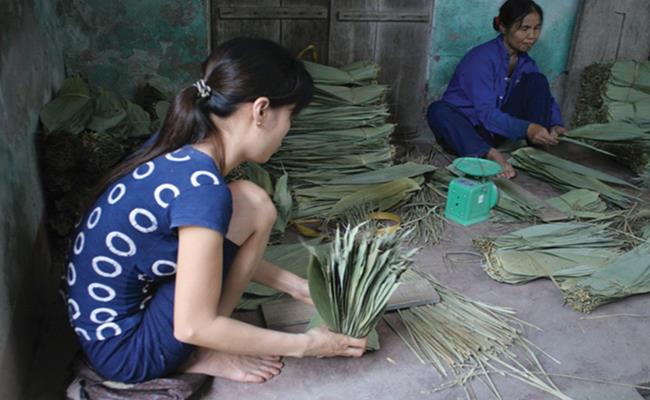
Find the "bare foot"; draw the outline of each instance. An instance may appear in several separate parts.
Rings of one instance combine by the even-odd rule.
[[[278,375],[284,365],[279,356],[254,356],[238,355],[215,351],[204,348],[197,348],[197,349],[183,367],[181,372],[195,373],[199,373],[240,382],[261,383],[266,381]]]
[[[487,159],[497,162],[502,168],[502,172],[497,175],[500,178],[511,179],[516,176],[516,172],[513,166],[509,163],[507,161],[503,154],[494,148],[491,148],[486,155]]]

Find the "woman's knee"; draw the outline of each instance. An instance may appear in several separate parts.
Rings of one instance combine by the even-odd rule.
[[[436,101],[431,103],[427,110],[427,120],[430,126],[433,130],[433,127],[438,125],[440,121],[444,120],[444,116],[449,113],[450,107],[445,101],[439,100],[441,101]]]
[[[265,190],[250,181],[240,180],[228,184],[232,194],[233,204],[233,218],[238,218],[243,219],[255,229],[266,228],[275,222],[277,215],[276,209],[270,197]]]

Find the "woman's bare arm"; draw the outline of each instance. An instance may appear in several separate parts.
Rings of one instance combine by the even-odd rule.
[[[174,335],[180,341],[216,350],[239,354],[256,355],[275,355],[299,357],[308,356],[360,356],[365,348],[365,339],[356,339],[322,330],[313,330],[305,334],[292,334],[265,329],[248,324],[218,313],[219,303],[222,291],[222,255],[223,237],[220,233],[206,228],[190,226],[179,228],[179,244],[174,311]]]

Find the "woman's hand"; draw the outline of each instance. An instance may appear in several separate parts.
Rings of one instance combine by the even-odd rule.
[[[562,126],[558,125],[551,127],[551,134],[555,134],[557,136],[563,135],[565,134],[567,130]]]
[[[527,133],[527,137],[532,144],[539,145],[558,145],[558,134],[554,132],[550,132],[545,128],[538,124],[532,123],[528,126]]]
[[[310,329],[306,334],[309,339],[309,344],[303,356],[313,356],[318,358],[339,356],[350,357],[361,357],[365,351],[367,343],[367,338],[359,339],[344,335],[332,332],[325,325]]]

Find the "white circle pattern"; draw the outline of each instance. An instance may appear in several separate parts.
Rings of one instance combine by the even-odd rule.
[[[159,185],[155,190],[154,193],[155,202],[163,208],[167,208],[169,205],[169,203],[164,201],[161,197],[162,192],[167,190],[172,191],[174,199],[180,195],[180,190],[175,186],[168,183]]]
[[[116,203],[123,197],[126,192],[126,187],[124,184],[120,183],[113,188],[109,194],[107,199],[108,203],[112,205]],[[119,190],[119,194],[115,195],[115,190]]]
[[[70,316],[73,320],[76,320],[81,314],[79,306],[77,302],[73,299],[68,299],[68,308]]]
[[[104,324],[102,323],[112,322],[118,314],[115,310],[109,308],[101,307],[96,309],[95,309],[91,312],[90,317],[91,321],[98,324]],[[108,314],[108,318],[101,320],[98,318],[98,314]]]
[[[191,176],[191,182],[194,187],[202,186],[200,182],[198,182],[198,178],[201,176],[208,176],[213,181],[213,185],[219,185],[219,180],[216,175],[208,171],[201,170],[199,171],[195,171]]]
[[[151,175],[155,169],[155,164],[150,161],[140,166],[134,170],[132,175],[134,179],[139,180],[143,179]],[[143,166],[147,168],[146,172],[139,172],[139,170],[143,168]]]
[[[82,336],[88,341],[92,340],[91,339],[87,332],[84,329],[76,327],[74,330],[77,334],[77,335]]]
[[[108,302],[114,299],[116,295],[115,290],[108,286],[100,283],[91,283],[88,287],[88,292],[91,297],[96,300],[102,302]],[[96,293],[98,289],[106,292],[106,296],[101,296]]]
[[[136,245],[131,238],[123,233],[116,231],[111,231],[106,237],[106,245],[111,252],[119,256],[125,257],[129,257],[135,255],[137,251]],[[123,251],[118,249],[114,246],[113,242],[115,238],[120,239],[128,245],[128,251]]]
[[[112,329],[114,333],[112,336],[117,336],[121,334],[122,333],[121,329],[116,323],[112,322],[106,322],[98,327],[96,331],[96,335],[98,340],[105,340],[106,338],[103,334],[102,332],[106,329]]]
[[[79,232],[79,233],[75,239],[73,249],[75,255],[79,255],[83,250],[85,242],[85,236],[83,232]]]
[[[189,161],[192,158],[188,155],[187,155],[179,157],[174,155],[174,154],[180,152],[178,151],[182,151],[182,149],[180,149],[173,152],[167,154],[165,157],[167,160],[177,162]]]
[[[158,224],[156,219],[154,215],[146,209],[140,208],[135,208],[130,212],[129,216],[129,220],[132,226],[137,230],[143,233],[150,233],[154,231],[158,228]],[[146,227],[139,224],[136,219],[137,215],[142,215],[150,221],[150,225]]]
[[[166,260],[157,260],[152,266],[152,272],[158,276],[167,276],[174,275],[176,272],[176,263],[172,261]],[[159,267],[163,265],[171,267],[172,267],[172,271],[161,271]]]
[[[75,284],[77,275],[76,274],[76,270],[73,263],[71,261],[68,265],[67,274],[66,273],[67,282],[69,286],[73,286]]]
[[[88,219],[86,225],[88,229],[92,229],[96,226],[100,219],[102,213],[102,209],[98,206],[93,210]]]
[[[93,258],[92,263],[93,268],[98,275],[105,277],[113,278],[119,276],[122,272],[122,268],[120,264],[116,261],[108,257],[104,256],[97,256]],[[108,272],[100,268],[100,263],[110,264],[113,268],[114,271]]]

